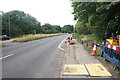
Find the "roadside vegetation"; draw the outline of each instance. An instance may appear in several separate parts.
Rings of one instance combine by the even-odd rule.
[[[91,42],[92,43],[96,42],[96,43],[101,45],[103,40],[104,38],[105,40],[106,34],[105,36],[106,30],[106,28],[108,24],[108,22],[116,18],[117,17],[120,24],[120,10],[119,12],[120,6],[120,2],[111,2],[107,3],[103,2],[90,2],[92,3],[88,2],[72,2],[73,11],[72,13],[74,16],[74,20],[76,20],[75,31],[75,38],[87,48],[90,52],[92,51],[92,47],[89,46]],[[108,31],[111,33],[112,31],[116,32],[117,30],[116,24],[113,24],[109,27],[112,28]],[[112,34],[108,34],[110,35],[108,36],[112,36]],[[100,50],[98,50],[98,53],[100,53]]]
[[[63,33],[58,33],[60,34],[32,34],[26,35],[19,37],[13,39],[16,39],[12,42],[25,42],[38,39],[42,39],[43,38],[56,36],[63,35]]]
[[[56,34],[32,34],[26,35],[19,37],[14,38],[14,40],[13,41],[3,42],[0,43],[0,47],[5,47],[7,43],[8,44],[14,42],[25,42],[39,39],[50,37],[62,35],[64,35],[64,33],[60,33]]]
[[[12,43],[12,41],[8,41],[10,42],[4,42],[0,43],[0,47],[5,47],[5,44]]]
[[[16,40],[12,41],[13,42],[23,42],[39,39],[49,37],[61,35],[65,33],[72,33],[73,31],[73,25],[71,25],[67,24],[63,26],[57,25],[46,23],[42,25],[41,26],[41,22],[40,22],[34,17],[29,14],[26,13],[22,11],[15,10],[11,11],[4,13],[1,15],[0,16],[2,16],[2,24],[0,20],[0,22],[2,25],[2,35],[6,35]],[[0,46],[5,46],[3,45],[7,43],[1,43]]]
[[[118,22],[120,23],[120,10],[119,12],[120,6],[120,2],[107,2],[109,3],[105,2],[107,3],[103,2],[73,2],[72,4],[73,10],[72,14],[74,15],[74,20],[76,20],[75,31],[77,33],[81,35],[82,34],[86,35],[90,34],[94,34],[96,38],[101,39],[103,39],[105,36],[106,28],[108,24],[108,22],[116,18],[118,18]],[[117,23],[113,24],[111,24],[109,32],[110,32],[110,33],[114,31],[115,32],[118,28],[116,27]],[[112,34],[109,34],[109,36],[112,36]]]
[[[41,23],[42,22],[40,22],[34,17],[29,14],[26,13],[22,11],[15,10],[11,11],[5,13],[1,15],[0,16],[2,16],[2,24],[0,20],[0,22],[2,25],[2,35],[6,35],[13,38],[15,37],[24,36],[22,35],[37,34],[49,34],[64,33],[72,33],[73,31],[73,25],[71,25],[67,24],[63,26],[57,25],[46,23],[45,22],[42,26]]]
[[[76,33],[75,36],[76,40],[77,39],[79,43],[83,44],[86,49],[87,49],[89,53],[91,53],[93,48],[91,45],[91,43],[94,43],[95,42],[99,45],[101,45],[103,41],[104,40],[97,39],[94,34],[90,34],[86,35],[81,34],[81,35]],[[99,56],[100,50],[100,48],[97,48],[97,52]]]

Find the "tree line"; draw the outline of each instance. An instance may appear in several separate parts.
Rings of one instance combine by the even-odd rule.
[[[81,34],[94,34],[99,38],[103,38],[105,36],[106,28],[108,24],[108,22],[116,18],[115,17],[119,18],[118,19],[118,23],[120,23],[120,2],[72,2],[73,11],[72,13],[74,16],[74,20],[76,20],[77,24],[76,22],[75,29],[76,33]],[[116,25],[118,24],[113,24],[112,26],[111,24],[111,29],[109,30],[110,32],[118,30],[117,29]]]
[[[73,31],[73,25],[65,25],[62,27],[58,25],[52,25],[48,23],[46,23],[43,25],[41,25],[41,22],[37,21],[37,20],[36,18],[31,16],[30,14],[26,14],[25,12],[16,10],[14,10],[3,14],[2,17],[2,35],[7,35],[12,37],[16,37],[28,34],[47,34],[62,33],[72,33]]]

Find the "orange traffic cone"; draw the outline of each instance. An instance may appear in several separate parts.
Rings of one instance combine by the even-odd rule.
[[[64,43],[67,43],[67,38],[65,38]]]
[[[67,43],[66,39],[64,42],[65,43]]]
[[[97,54],[96,49],[96,43],[94,43],[93,52],[92,50],[92,55],[96,55]]]

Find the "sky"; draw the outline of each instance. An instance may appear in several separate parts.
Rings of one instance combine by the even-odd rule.
[[[53,25],[60,25],[61,27],[65,25],[72,24],[70,25],[74,25],[74,19],[73,21],[74,16],[70,13],[72,13],[72,9],[70,0],[1,0],[0,3],[1,1],[0,7],[0,11],[3,11],[4,13],[10,11],[15,10],[24,11],[24,12],[29,14],[34,17],[40,22],[41,22],[42,26],[45,23],[49,23]]]

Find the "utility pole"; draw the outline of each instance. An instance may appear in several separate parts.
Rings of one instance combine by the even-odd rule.
[[[0,37],[2,34],[2,15],[4,14],[3,11],[0,11]]]
[[[11,37],[11,33],[10,26],[10,15],[8,19],[9,23],[9,37]]]

